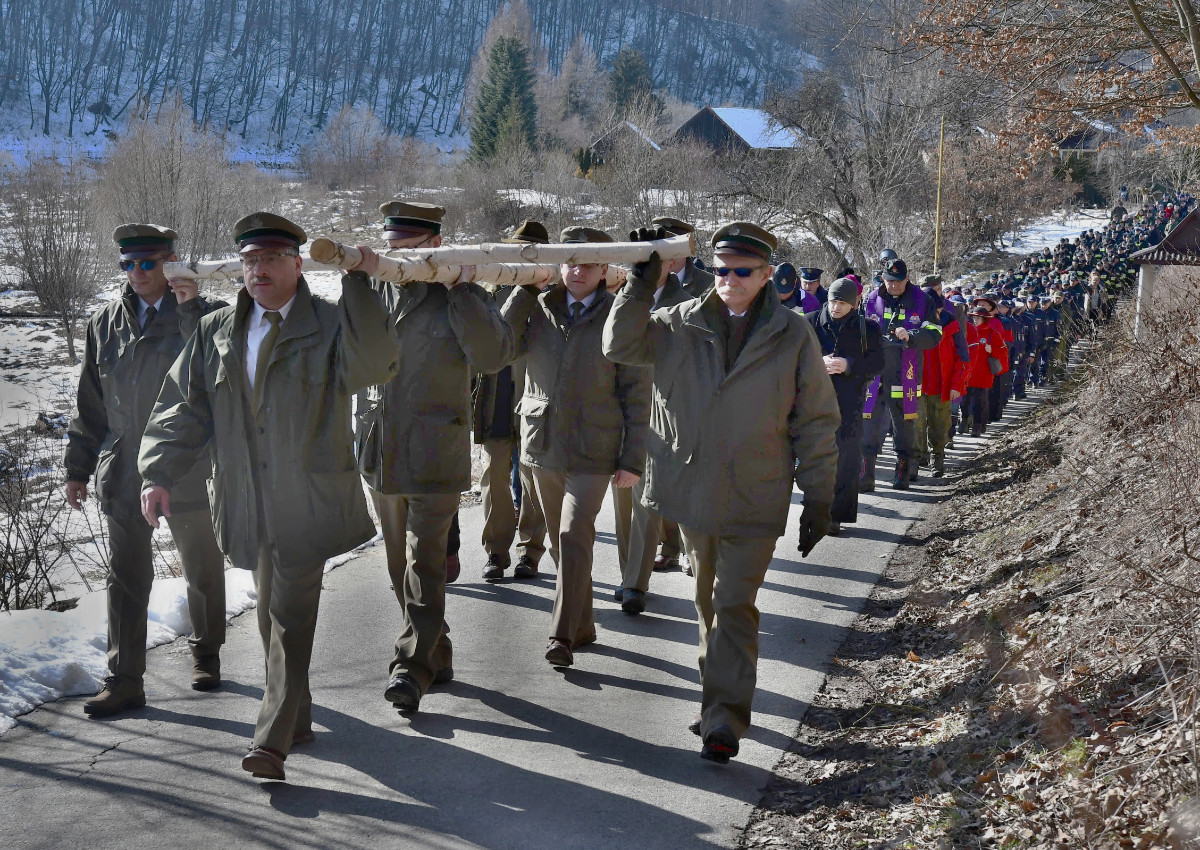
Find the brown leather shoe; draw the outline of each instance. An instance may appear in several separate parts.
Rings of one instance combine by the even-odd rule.
[[[217,688],[221,685],[220,660],[219,654],[212,654],[194,656],[191,684],[192,689],[202,691],[209,691]]]
[[[242,760],[241,765],[243,770],[251,773],[254,777],[280,781],[285,780],[284,763],[285,756],[268,748],[255,746]]]
[[[83,704],[83,712],[91,718],[105,717],[146,706],[146,700],[142,681],[122,676],[110,676],[105,679],[102,690],[94,697]]]
[[[550,664],[555,667],[570,667],[573,663],[573,655],[571,650],[567,643],[561,640],[555,639],[550,639],[545,657]]]
[[[301,730],[294,731],[292,742],[293,747],[314,743],[316,738],[315,733],[311,728]]]

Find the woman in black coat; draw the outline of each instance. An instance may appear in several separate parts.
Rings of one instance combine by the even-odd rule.
[[[862,461],[861,439],[865,396],[868,383],[883,370],[884,362],[880,327],[872,320],[865,319],[856,307],[859,295],[857,284],[842,277],[830,286],[826,303],[820,310],[805,314],[819,338],[826,366],[836,392],[841,415],[841,424],[836,434],[839,456],[830,534],[840,534],[842,524],[857,521],[858,485]]]

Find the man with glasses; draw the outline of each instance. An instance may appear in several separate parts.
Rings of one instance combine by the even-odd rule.
[[[679,523],[695,571],[700,653],[701,713],[689,728],[703,739],[701,757],[727,764],[749,727],[758,653],[758,612],[754,601],[788,519],[793,482],[805,492],[798,547],[805,557],[829,529],[836,471],[839,409],[815,333],[804,317],[782,306],[771,280],[775,236],[752,222],[735,222],[720,227],[713,236],[715,288],[702,299],[654,311],[653,300],[660,264],[657,254],[636,265],[604,326],[604,353],[617,363],[652,365],[656,387],[643,500],[648,507]]]
[[[138,447],[163,380],[195,326],[196,316],[225,305],[195,296],[195,282],[169,286],[162,263],[175,259],[176,232],[154,224],[126,224],[117,228],[112,236],[120,251],[119,266],[127,278],[122,296],[99,309],[89,321],[75,415],[69,427],[64,458],[67,476],[65,492],[69,505],[78,511],[88,496],[88,480],[95,474],[97,498],[107,523],[109,548],[107,586],[109,674],[100,693],[82,706],[90,717],[108,716],[145,705],[143,680],[146,664],[147,608],[154,576],[152,530],[142,518],[139,497],[141,482],[136,467]],[[208,691],[220,685],[220,652],[226,628],[224,560],[214,537],[205,482],[211,467],[207,457],[200,457],[179,480],[174,514],[168,520],[184,576],[194,636],[189,640],[193,657],[192,688]],[[183,317],[182,302],[190,299],[193,316]]]
[[[560,269],[564,286],[515,287],[502,312],[515,331],[518,356],[525,356],[526,383],[516,411],[521,417],[522,461],[533,468],[535,486],[547,521],[551,556],[558,568],[550,637],[544,658],[555,668],[573,665],[574,649],[597,640],[592,603],[592,570],[596,520],[611,478],[618,489],[636,486],[644,469],[651,386],[649,369],[619,365],[604,357],[601,340],[604,323],[615,298],[603,286],[608,264],[565,264]],[[561,232],[561,241],[568,244],[607,243],[614,241],[606,232],[590,227],[569,227]]]
[[[245,283],[235,305],[204,317],[167,376],[142,442],[138,466],[143,480],[142,514],[154,526],[160,514],[171,518],[185,473],[210,452],[213,460],[211,489],[214,523],[220,545],[235,567],[253,570],[257,594],[257,617],[266,663],[266,683],[250,752],[242,759],[241,768],[257,777],[284,780],[284,761],[293,746],[313,742],[312,701],[308,677],[325,561],[372,538],[375,531],[355,467],[351,426],[351,393],[386,380],[395,369],[395,351],[383,305],[363,272],[345,275],[337,305],[312,295],[303,277],[299,248],[306,240],[305,230],[281,216],[260,211],[236,222],[233,235],[242,259]],[[378,258],[364,247],[364,265]]]
[[[448,538],[457,513],[461,493],[471,487],[471,378],[473,374],[498,372],[513,359],[513,332],[486,291],[476,283],[413,283],[400,286],[373,280],[370,286],[380,293],[390,316],[398,369],[390,381],[359,396],[357,458],[382,527],[392,585],[404,615],[384,696],[401,712],[415,712],[429,687],[453,679],[452,650],[445,614]],[[384,217],[384,236],[390,249],[434,248],[441,245],[442,206],[395,200],[379,207]]]

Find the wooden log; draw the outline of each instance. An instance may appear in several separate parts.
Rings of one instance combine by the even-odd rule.
[[[494,263],[587,264],[635,263],[646,261],[654,250],[665,260],[686,258],[695,255],[693,234],[646,242],[582,243],[540,245],[532,243],[496,243],[423,249],[405,249],[389,252],[383,256],[406,263],[418,262],[438,266],[480,265]],[[349,269],[355,268],[362,259],[356,249],[324,238],[317,238],[310,244],[310,255],[316,260]]]
[[[475,266],[470,281],[504,286],[552,284],[560,279],[558,267],[554,265],[525,263],[490,263]],[[424,262],[408,262],[381,255],[378,278],[398,283],[422,281],[444,283],[459,279],[462,266],[432,266]],[[234,280],[244,277],[240,259],[229,259],[188,263],[180,262],[164,263],[164,270],[168,279]],[[341,273],[343,266],[320,262],[304,256],[302,266],[304,272],[328,272]],[[355,266],[362,260],[358,256]]]

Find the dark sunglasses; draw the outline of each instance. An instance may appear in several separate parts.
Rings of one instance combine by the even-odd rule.
[[[714,267],[712,271],[716,276],[725,277],[732,273],[741,278],[748,278],[756,271],[765,267],[757,266],[755,267],[738,267],[734,268],[728,267]]]
[[[123,260],[119,261],[119,267],[121,271],[128,272],[134,269],[135,265],[143,271],[152,271],[158,264],[161,259],[144,259],[142,260]]]

